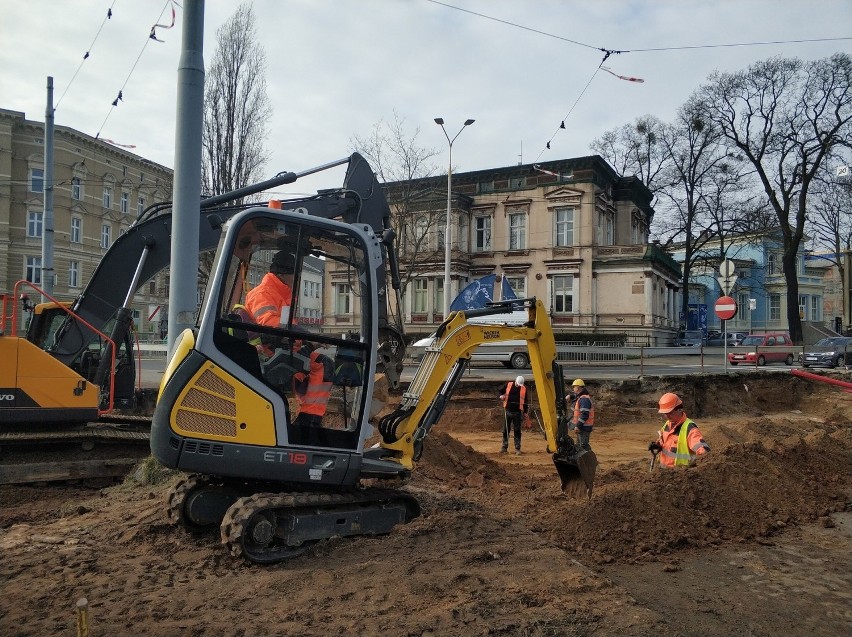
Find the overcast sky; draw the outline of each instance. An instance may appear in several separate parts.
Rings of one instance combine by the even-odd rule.
[[[435,165],[446,171],[447,139],[432,119],[441,116],[451,137],[468,117],[477,121],[453,143],[453,168],[466,171],[588,155],[591,140],[646,113],[667,120],[713,70],[736,71],[755,61],[779,55],[811,60],[852,49],[852,40],[639,52],[646,49],[852,37],[852,0],[715,0],[703,2],[684,0],[447,0],[446,4],[423,0],[254,0],[260,39],[266,51],[268,89],[274,112],[269,125],[268,147],[271,157],[264,178],[285,170],[299,171],[349,155],[352,135],[367,136],[375,122],[400,114],[412,135],[419,126],[418,145],[441,150]],[[0,32],[0,108],[24,112],[28,119],[44,121],[47,76],[54,76],[56,124],[128,145],[140,156],[173,168],[177,71],[184,11],[178,6],[174,29],[156,28],[160,42],[147,39],[152,25],[171,23],[171,3],[161,0],[4,0]],[[217,30],[233,13],[238,3],[208,0],[205,9],[205,61],[213,58]],[[290,192],[340,185],[340,177],[332,174],[288,186]],[[605,64],[614,74],[644,79],[643,83],[622,80],[597,69],[603,57],[601,49],[631,51],[611,56]],[[124,101],[110,107],[121,89]],[[113,18],[103,22],[110,6]]]

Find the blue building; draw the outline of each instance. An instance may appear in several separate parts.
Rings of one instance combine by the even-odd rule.
[[[727,322],[726,330],[757,333],[789,330],[787,318],[787,286],[782,267],[783,246],[779,230],[746,234],[726,238],[726,258],[735,264],[735,280],[729,295],[736,300],[738,308],[736,316]],[[693,263],[688,284],[689,308],[679,310],[682,324],[689,329],[721,330],[721,321],[714,312],[715,301],[724,294],[720,281],[720,243],[712,240],[703,246]],[[798,310],[803,323],[823,324],[833,318],[823,316],[823,303],[825,292],[824,274],[832,265],[824,259],[809,259],[806,250],[801,250],[796,260],[799,288]],[[676,262],[683,263],[684,251],[682,246],[677,246],[671,253]]]

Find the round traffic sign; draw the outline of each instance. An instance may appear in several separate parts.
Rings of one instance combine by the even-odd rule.
[[[716,314],[720,319],[727,320],[732,318],[736,315],[737,309],[736,301],[731,296],[722,296],[716,301],[714,309]]]

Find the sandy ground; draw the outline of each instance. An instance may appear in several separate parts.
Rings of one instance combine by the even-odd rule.
[[[784,376],[763,380],[734,378],[677,379],[677,385],[651,381],[591,386],[599,422],[591,441],[601,464],[591,502],[562,497],[543,439],[535,430],[524,434],[522,456],[498,454],[503,416],[490,394],[460,396],[427,441],[422,462],[405,488],[421,500],[423,516],[383,537],[325,541],[286,564],[262,568],[229,558],[215,535],[193,536],[167,524],[163,500],[170,481],[155,485],[131,481],[98,490],[76,485],[0,488],[0,633],[4,635],[75,635],[75,601],[88,598],[92,635],[336,635],[661,635],[811,635],[829,637],[852,632],[852,394]],[[662,389],[680,391],[713,450],[712,455],[695,468],[649,473],[647,445],[661,423],[652,406]]]

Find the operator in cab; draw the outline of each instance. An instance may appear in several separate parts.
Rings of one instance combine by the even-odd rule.
[[[287,324],[292,303],[292,288],[296,266],[294,251],[281,250],[274,255],[268,272],[257,286],[247,293],[245,305],[254,322],[265,326],[274,327]]]

